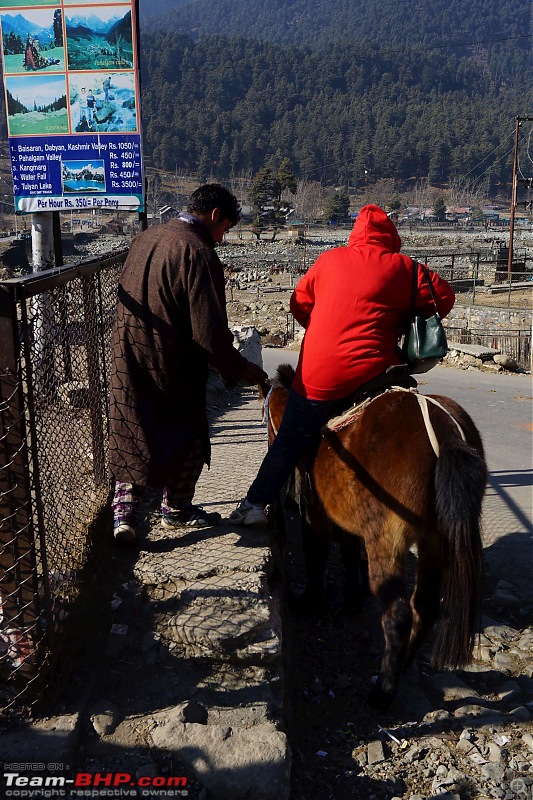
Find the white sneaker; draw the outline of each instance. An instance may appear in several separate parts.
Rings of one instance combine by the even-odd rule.
[[[229,521],[235,524],[240,525],[258,526],[267,524],[268,520],[263,506],[250,503],[245,497],[233,512],[229,516]]]

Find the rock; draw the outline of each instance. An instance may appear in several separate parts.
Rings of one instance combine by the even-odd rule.
[[[458,708],[453,712],[453,716],[458,719],[467,718],[477,718],[492,715],[494,710],[481,705],[469,704]]]
[[[457,750],[465,755],[469,754],[472,750],[475,750],[475,747],[473,743],[467,739],[460,738],[457,744]]]
[[[493,661],[494,667],[504,673],[510,673],[516,665],[516,661],[514,657],[510,654],[506,652],[499,652],[495,654]]]
[[[437,793],[441,788],[446,787],[456,788],[464,782],[466,777],[462,772],[453,767],[449,768],[442,763],[437,770],[431,786],[432,792]]]
[[[185,723],[196,723],[206,725],[208,722],[208,710],[203,704],[195,700],[190,700],[182,704],[181,704],[176,707],[177,717],[178,720]]]
[[[505,369],[514,372],[518,371],[518,364],[514,358],[504,353],[494,355],[493,359],[496,364],[499,365]]]
[[[502,685],[499,691],[496,696],[498,700],[510,703],[510,702],[519,700],[523,698],[522,692],[519,685],[514,681],[508,681]]]
[[[483,633],[494,643],[502,643],[506,644],[514,641],[520,637],[520,632],[509,626],[498,623],[486,617],[484,617],[482,621],[483,625]]]
[[[520,649],[531,653],[533,650],[533,631],[527,630],[520,637],[517,643],[517,647]]]
[[[441,700],[445,702],[452,702],[457,700],[461,700],[473,698],[477,698],[477,692],[465,683],[453,672],[436,674],[429,679],[428,683],[430,687],[438,692]]]
[[[157,776],[160,771],[158,766],[154,762],[150,762],[146,764],[139,767],[136,771],[136,775],[137,779],[144,777],[148,777],[153,778]]]
[[[279,658],[281,645],[279,633],[272,628],[273,612],[266,598],[251,594],[247,597],[243,592],[240,597],[223,596],[205,597],[199,595],[184,607],[179,615],[170,619],[169,623],[170,635],[188,657],[218,657],[251,663],[261,663],[267,661],[274,661]]]
[[[245,358],[258,366],[262,367],[261,339],[257,330],[254,326],[234,326],[232,330],[235,340],[235,345],[239,351]]]
[[[286,737],[270,723],[265,723],[248,730],[233,730],[229,727],[179,723],[175,720],[166,720],[158,714],[158,724],[150,731],[154,746],[175,756],[188,772],[194,773],[210,795],[220,800],[245,800],[252,798],[259,800],[287,800],[289,795],[289,775],[290,761]]]
[[[494,742],[489,742],[487,746],[488,752],[487,756],[489,761],[492,762],[500,763],[502,759],[502,748]]]
[[[503,779],[503,770],[502,766],[498,763],[488,763],[480,766],[480,771],[484,778],[494,783],[500,783]]]
[[[372,764],[379,763],[386,760],[386,756],[383,743],[378,740],[376,740],[369,743],[367,749],[367,760],[369,765]]]
[[[533,698],[533,678],[525,675],[521,675],[517,677],[517,683],[525,696],[529,698]],[[531,655],[531,651],[529,651],[529,655]]]
[[[519,706],[511,711],[507,714],[507,718],[512,721],[521,722],[525,722],[531,720],[531,712],[524,706]]]
[[[508,591],[499,589],[495,592],[493,596],[493,600],[511,608],[517,608],[521,606],[522,602],[517,596]]]
[[[436,722],[439,722],[451,719],[452,714],[451,716],[450,712],[444,709],[437,709],[428,713],[423,717],[422,724],[427,725],[431,725]]]
[[[403,757],[404,761],[409,764],[415,762],[420,761],[424,756],[428,749],[415,745],[408,750]]]
[[[93,708],[90,716],[90,720],[96,733],[101,736],[109,735],[113,733],[122,718],[118,708],[112,703],[102,700]]]

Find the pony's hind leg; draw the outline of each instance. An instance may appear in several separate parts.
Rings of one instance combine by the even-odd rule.
[[[394,524],[395,530],[382,529],[378,534],[372,537],[372,541],[366,540],[368,558],[370,590],[379,599],[382,609],[382,626],[384,637],[384,652],[379,676],[368,698],[370,703],[379,710],[386,710],[392,702],[396,693],[400,672],[405,665],[412,624],[412,612],[405,586],[404,573],[407,546],[402,544],[403,532]]]
[[[413,621],[407,657],[408,664],[412,661],[421,645],[426,638],[439,617],[443,567],[443,555],[440,549],[435,544],[425,541],[418,544],[418,551],[416,584],[411,600],[411,607],[413,615]]]
[[[339,527],[338,536],[340,543],[340,550],[345,572],[344,593],[344,600],[346,608],[351,612],[355,613],[361,610],[364,601],[369,592],[368,565],[363,540],[357,535],[343,531]]]

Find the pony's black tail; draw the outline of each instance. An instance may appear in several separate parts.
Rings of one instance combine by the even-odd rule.
[[[443,581],[441,593],[442,602],[435,646],[432,661],[435,668],[456,668],[470,662],[481,608],[483,563],[480,521],[482,501],[485,489],[487,472],[483,454],[458,438],[442,443],[436,467],[435,481],[437,524],[443,539]]]

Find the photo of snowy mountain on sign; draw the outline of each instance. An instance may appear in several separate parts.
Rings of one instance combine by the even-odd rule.
[[[105,171],[104,160],[98,160],[86,161],[77,160],[67,161],[62,161],[62,172],[63,192],[81,192],[85,193],[90,192],[105,192],[106,187],[105,178]]]
[[[120,5],[105,8],[92,7],[89,12],[87,8],[79,7],[68,8],[65,13],[68,61],[69,70],[131,69],[133,65],[132,24],[131,9],[123,14]]]
[[[134,73],[97,73],[90,72],[69,75],[69,97],[71,129],[73,133],[100,132],[137,132],[137,126],[135,83]]]
[[[24,73],[28,71],[61,71],[65,69],[65,59],[61,8],[32,11],[27,8],[18,13],[4,13],[0,15],[0,19],[2,30],[2,43],[5,74]]]

